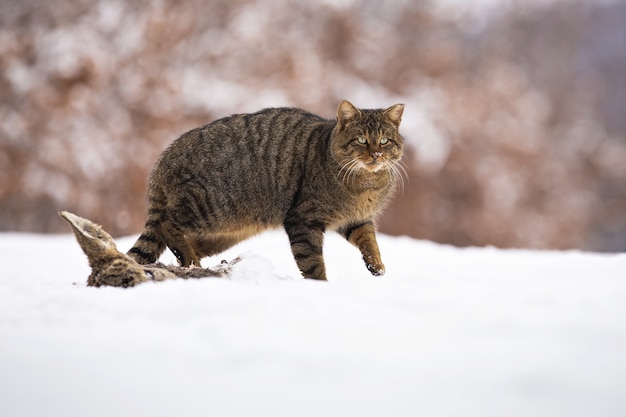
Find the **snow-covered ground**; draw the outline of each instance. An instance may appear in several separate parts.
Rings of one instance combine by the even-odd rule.
[[[334,233],[327,233],[325,249],[329,283],[300,279],[284,233],[277,230],[249,240],[219,257],[202,261],[207,266],[242,254],[244,260],[236,266],[230,279],[182,280],[144,284],[134,288],[88,288],[85,284],[89,271],[85,257],[72,235],[56,236],[0,234],[0,414],[4,416],[386,416],[626,416],[626,255],[603,255],[574,252],[503,251],[491,248],[458,249],[405,238],[379,237],[388,273],[382,278],[371,277],[362,264],[358,251]],[[121,250],[130,248],[133,238],[118,241]]]

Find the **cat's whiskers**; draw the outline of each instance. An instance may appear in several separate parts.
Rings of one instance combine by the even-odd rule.
[[[342,161],[340,169],[338,172],[337,177],[342,176],[341,181],[347,184],[351,179],[354,180],[354,177],[358,169],[360,162],[358,158],[347,158]]]
[[[407,172],[401,161],[392,161],[387,162],[386,164],[395,182],[400,184],[402,192],[404,192],[404,177],[406,177],[408,182],[409,177]]]
[[[350,164],[349,170],[348,173],[348,178],[347,176],[348,181],[352,181],[354,183],[356,175],[358,171],[361,164],[360,160],[356,157]]]
[[[403,194],[404,191],[404,180],[402,176],[397,167],[393,164],[391,164],[390,167],[390,172],[391,172],[395,182],[400,184],[400,187]]]
[[[361,169],[368,169],[363,167],[364,163],[357,157],[346,157],[340,164],[340,168],[337,174],[337,179],[341,178],[341,182],[346,183],[344,184],[354,183],[358,172]],[[404,162],[400,160],[386,160],[381,162],[381,167],[373,172],[375,172],[382,168],[389,171],[394,182],[400,185],[402,192],[404,192],[405,184],[404,178],[409,178]]]
[[[397,168],[401,171],[402,175],[402,176],[406,178],[409,183],[410,181],[410,180],[407,169],[408,168],[405,162],[401,160],[394,161],[394,162]]]
[[[407,164],[403,161],[405,160],[395,160],[394,163],[398,165],[407,177],[408,177],[407,170],[406,172]]]
[[[352,161],[351,160],[350,158],[345,158],[338,164],[340,164],[340,168],[338,172],[337,173],[336,178],[339,179],[343,171],[343,178],[342,176],[341,181],[342,183],[345,179],[346,172],[348,164]]]

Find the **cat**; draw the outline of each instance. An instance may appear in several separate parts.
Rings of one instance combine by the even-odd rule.
[[[223,118],[183,134],[164,151],[150,176],[148,217],[142,233],[127,254],[141,264],[154,263],[167,246],[173,252],[181,266],[200,266],[200,259],[220,253],[239,242],[270,228],[285,227],[296,263],[304,278],[327,280],[322,250],[324,232],[334,229],[360,250],[368,270],[375,276],[385,273],[376,239],[374,221],[402,180],[403,139],[398,130],[404,109],[404,104],[397,104],[385,109],[359,109],[344,99],[338,106],[336,120],[329,120],[296,108],[268,108],[252,114],[238,114]]]

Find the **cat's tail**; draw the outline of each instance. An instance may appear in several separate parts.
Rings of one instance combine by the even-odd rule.
[[[141,234],[131,249],[126,253],[128,255],[140,264],[148,264],[155,263],[166,248],[166,246],[161,237],[158,225],[159,225],[158,219],[153,216],[149,215]]]
[[[167,202],[161,190],[156,187],[152,187],[149,191],[149,203],[147,219],[141,234],[133,246],[126,254],[141,264],[150,264],[155,263],[166,248],[161,231],[161,226],[163,222],[164,212],[162,208],[166,206]]]

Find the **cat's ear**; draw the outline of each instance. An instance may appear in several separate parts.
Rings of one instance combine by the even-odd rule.
[[[339,105],[337,111],[337,121],[339,125],[343,128],[348,121],[354,118],[359,115],[360,115],[360,111],[353,105],[347,100],[343,100]]]
[[[392,123],[397,127],[399,126],[403,113],[405,105],[403,104],[396,104],[384,110],[383,112]]]

